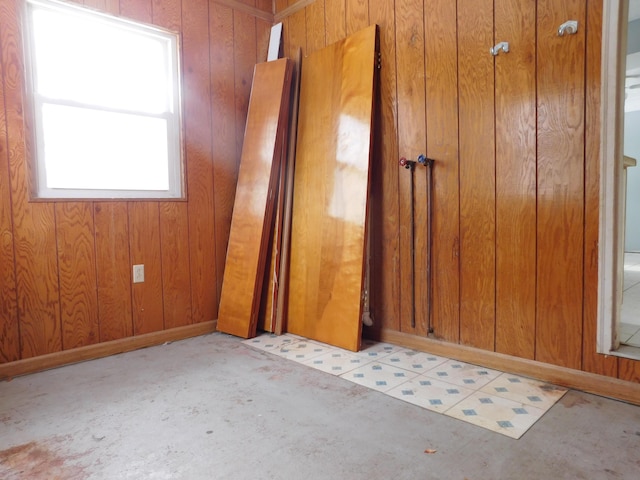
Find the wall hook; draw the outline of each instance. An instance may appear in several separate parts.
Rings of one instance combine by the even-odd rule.
[[[578,21],[574,20],[570,20],[565,22],[558,28],[558,36],[564,36],[565,34],[570,35],[576,34],[578,30]]]
[[[509,53],[509,43],[507,42],[501,42],[496,45],[490,49],[490,51],[491,55],[496,56],[500,53],[501,49],[504,53]]]

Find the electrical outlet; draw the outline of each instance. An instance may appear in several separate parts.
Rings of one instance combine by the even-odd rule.
[[[143,263],[138,265],[133,265],[133,283],[143,283],[144,281],[144,267]]]

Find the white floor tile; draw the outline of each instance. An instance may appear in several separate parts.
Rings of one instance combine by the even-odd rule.
[[[400,368],[421,374],[447,361],[447,358],[413,350],[407,349],[402,349],[400,350],[385,356],[379,360],[380,362]]]
[[[377,362],[372,362],[341,375],[342,378],[378,391],[385,392],[417,376],[416,373],[408,371],[388,365]]]
[[[473,390],[444,382],[421,375],[393,388],[386,393],[391,396],[433,411],[443,412],[459,402],[473,393]]]
[[[369,359],[356,355],[353,353],[336,349],[304,361],[302,363],[313,368],[335,375],[341,375],[371,362]]]
[[[303,340],[297,341],[279,348],[269,350],[269,352],[287,359],[296,361],[300,363],[328,352],[333,348],[313,341]]]
[[[287,334],[279,335],[280,336],[270,333],[264,333],[255,337],[243,341],[242,343],[259,349],[268,350],[278,349],[299,341],[299,339]]]
[[[391,344],[379,342],[371,341],[373,340],[363,339],[360,352],[356,352],[357,355],[368,358],[374,360],[378,360],[383,357],[393,353],[397,352],[403,348]]]
[[[567,389],[531,379],[507,373],[503,373],[494,380],[480,389],[483,392],[539,408],[547,409],[554,405],[567,391]]]
[[[447,382],[475,390],[480,388],[499,376],[501,372],[453,360],[449,360],[428,371],[424,375]]]

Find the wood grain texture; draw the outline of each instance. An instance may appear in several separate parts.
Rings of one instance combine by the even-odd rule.
[[[432,263],[432,325],[435,337],[457,343],[459,339],[460,322],[459,221],[458,107],[457,23],[456,4],[446,0],[426,0],[424,6],[425,34],[429,40],[425,45],[426,97],[427,107],[427,156],[436,160],[433,169],[433,212],[432,226],[433,230]]]
[[[585,203],[584,216],[584,290],[582,360],[582,370],[603,375],[617,376],[618,363],[616,358],[596,353],[599,272],[598,267],[599,244],[600,179],[601,85],[601,72],[602,20],[603,4],[602,0],[590,0],[587,5],[586,74],[585,96]]]
[[[259,63],[267,61],[268,50],[271,32],[271,27],[275,24],[274,22],[260,19],[256,19],[256,63]],[[256,0],[256,9],[272,12],[272,0]]]
[[[535,354],[536,270],[536,85],[535,71],[536,0],[495,0],[495,43],[508,39],[510,46],[509,55],[499,55],[495,57],[496,217],[496,351],[526,358],[533,359]]]
[[[306,38],[306,14],[304,9],[303,9],[288,17],[288,34],[289,50],[291,57],[298,48],[302,48],[303,57],[306,56],[307,51]]]
[[[19,322],[18,320],[14,249],[11,193],[9,162],[9,151],[5,103],[4,78],[2,61],[0,61],[0,363],[15,361],[20,358]],[[2,38],[0,34],[0,52],[2,52]]]
[[[488,51],[493,45],[493,0],[461,0],[458,4],[458,42],[460,199],[460,343],[490,350],[494,350],[495,330],[495,151],[494,82],[493,57]]]
[[[294,191],[287,331],[327,343],[356,351],[360,344],[363,276],[368,200],[372,118],[373,114],[374,70],[377,26],[372,26],[350,37],[307,56],[302,65],[302,71]]]
[[[99,342],[98,303],[96,286],[96,266],[93,209],[93,202],[64,202],[56,205],[57,242],[57,250],[59,270],[61,316],[62,328],[62,345],[65,350]]]
[[[346,34],[351,35],[370,25],[369,20],[369,0],[345,0],[346,20]]]
[[[625,380],[631,382],[640,383],[640,363],[639,361],[623,358],[617,358],[618,368],[618,376],[621,380]]]
[[[538,160],[537,286],[536,360],[577,369],[581,368],[583,287],[584,155],[584,81],[585,29],[579,29],[576,34],[562,37],[557,36],[558,26],[568,19],[575,19],[583,26],[585,19],[585,3],[578,0],[569,0],[560,4],[549,0],[539,0],[537,24],[538,36],[537,52],[538,116],[537,126]]]
[[[412,0],[396,5],[396,54],[398,133],[398,147],[400,156],[416,161],[418,155],[426,153],[426,117],[424,68],[425,64],[425,45],[423,15],[423,5],[421,0]],[[426,335],[426,320],[424,316],[426,295],[424,275],[421,275],[424,256],[424,229],[416,226],[425,226],[425,212],[426,185],[424,169],[416,167],[413,176],[409,170],[399,171],[400,297],[400,327],[402,331]],[[412,324],[412,319],[415,314],[415,328]]]
[[[188,222],[191,306],[191,321],[196,322],[210,321],[217,317],[218,283],[216,263],[217,250],[226,250],[216,242],[216,221],[214,175],[212,147],[212,88],[210,81],[209,1],[205,0],[191,0],[182,3],[182,38],[183,52],[182,56],[185,150],[187,168]],[[165,304],[165,318],[167,325],[171,325],[170,315]]]
[[[374,132],[372,179],[372,208],[371,215],[372,239],[370,305],[375,328],[400,328],[399,255],[399,229],[398,174],[402,173],[398,167],[398,144],[396,132],[397,118],[395,13],[393,0],[370,0],[370,23],[379,25],[379,37],[381,60],[379,95],[377,96]]]
[[[311,53],[322,48],[326,45],[325,34],[325,0],[317,0],[313,3],[305,8],[306,36],[307,54]]]
[[[345,0],[325,0],[325,14],[324,12],[325,28],[324,26],[326,44],[329,45],[345,38],[346,36],[346,11]]]
[[[272,219],[275,189],[280,160],[285,138],[283,134],[288,122],[288,107],[291,79],[291,63],[287,58],[256,65],[247,118],[247,124],[234,206],[218,321],[220,331],[247,338],[255,336],[267,250],[270,246],[268,242]]]
[[[131,294],[131,280],[132,276],[129,245],[129,227],[127,206],[126,202],[100,202],[95,204],[94,209],[98,304],[101,342],[119,339],[133,335],[132,299]]]
[[[162,259],[160,243],[160,224],[158,203],[152,202],[130,202],[128,205],[130,253],[131,265],[144,265],[144,282],[132,284],[133,330],[134,335],[162,330],[164,326],[162,269]],[[131,270],[128,278],[133,278]]]

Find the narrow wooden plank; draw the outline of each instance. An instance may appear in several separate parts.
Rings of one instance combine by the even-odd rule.
[[[397,119],[396,64],[395,10],[393,0],[370,0],[370,23],[379,25],[379,35],[381,62],[379,85],[379,93],[376,104],[373,164],[372,169],[372,208],[371,215],[372,225],[370,307],[375,329],[384,328],[400,329],[399,256],[399,231],[398,174],[402,173],[398,167],[398,144],[396,132]]]
[[[346,9],[346,34],[351,35],[368,26],[369,24],[369,0],[346,0],[345,11]]]
[[[496,351],[521,357],[533,359],[535,346],[536,252],[536,85],[535,72],[536,0],[495,0],[495,42],[509,40],[510,48],[508,55],[499,55],[495,58],[496,180]]]
[[[307,53],[311,53],[324,47],[326,43],[325,34],[325,0],[317,0],[313,3],[305,8],[306,24],[306,37]]]
[[[399,155],[415,161],[420,154],[425,154],[426,148],[425,59],[425,47],[423,15],[423,2],[419,0],[413,0],[396,4],[396,46],[398,133]],[[425,226],[425,198],[426,186],[424,169],[416,167],[413,176],[408,169],[399,172],[400,214],[399,218],[400,236],[400,326],[401,330],[422,335],[426,334],[425,304],[426,296],[423,263],[418,259],[424,259],[424,229],[415,226]]]
[[[360,343],[363,281],[371,147],[375,57],[377,26],[372,26],[344,40],[310,54],[303,62],[301,84],[294,192],[287,331],[347,349],[358,350]]]
[[[618,377],[622,380],[633,382],[637,384],[640,383],[640,361],[625,358],[617,357],[618,365]]]
[[[0,6],[0,39],[4,78],[4,96],[6,115],[7,150],[9,155],[9,164],[12,206],[18,313],[20,327],[21,358],[25,358],[59,351],[62,347],[54,208],[51,203],[29,203],[29,190],[30,181],[26,159],[31,157],[25,141],[30,133],[29,126],[25,126],[23,94],[24,90],[22,56],[20,48],[21,37],[17,2],[3,2]]]
[[[215,307],[215,316],[217,317],[223,275],[237,179],[236,147],[235,142],[235,118],[233,48],[233,11],[212,2],[210,6],[210,28],[211,108],[212,121],[211,125],[213,178],[214,186],[213,192],[215,205],[215,232],[216,282],[217,293]]]
[[[495,321],[495,146],[493,57],[488,51],[493,45],[493,0],[461,0],[458,4],[459,129],[460,167],[460,274],[461,286],[460,309],[460,343],[490,350],[494,350]]]
[[[598,327],[598,293],[599,273],[598,269],[600,208],[600,148],[601,116],[601,73],[602,23],[603,4],[602,0],[592,0],[587,3],[586,74],[585,131],[585,161],[584,256],[584,304],[582,356],[582,370],[617,377],[617,358],[596,353],[596,342]]]
[[[459,341],[460,316],[459,289],[459,175],[458,152],[458,73],[457,56],[450,53],[457,50],[457,19],[456,4],[447,0],[426,0],[424,6],[425,34],[428,39],[425,45],[427,121],[427,155],[436,160],[433,169],[433,215],[432,224],[434,241],[432,248],[432,325],[434,336],[455,343]]]
[[[265,263],[274,199],[274,193],[283,140],[282,133],[286,127],[291,77],[291,63],[287,58],[256,65],[247,119],[247,123],[231,227],[218,321],[220,331],[247,338],[255,335]]]
[[[210,81],[209,32],[209,2],[205,0],[191,0],[182,4],[182,39],[183,53],[182,57],[185,147],[187,169],[188,217],[191,307],[191,321],[196,322],[213,321],[217,314],[218,282],[216,266],[216,249],[225,250],[216,244],[216,221],[214,205],[214,180],[213,176],[211,110],[213,106]],[[170,314],[167,310],[165,318],[167,325],[171,325]]]
[[[578,0],[570,0],[560,3],[549,0],[539,0],[537,25],[538,143],[537,300],[536,341],[536,360],[572,368],[580,369],[582,357],[583,258],[584,212],[584,95],[585,29],[579,29],[575,35],[557,36],[557,28],[568,19],[575,19],[583,26],[585,19],[585,3]]]
[[[164,329],[162,270],[162,257],[160,247],[160,229],[158,204],[153,202],[129,202],[128,207],[131,265],[144,265],[144,282],[132,284],[133,320],[133,335],[152,332]],[[132,271],[128,276],[132,279]]]
[[[56,204],[57,243],[60,289],[60,295],[63,348],[68,349],[89,345],[99,341],[98,309],[94,228],[93,202],[65,202]]]
[[[126,202],[96,202],[94,208],[97,283],[98,304],[101,342],[119,339],[133,335],[133,327],[131,285],[132,274],[130,256],[128,215]]]
[[[327,46],[345,38],[346,36],[346,11],[345,0],[325,0],[325,39]]]
[[[20,344],[16,284],[13,229],[11,197],[11,187],[9,181],[0,181],[0,296],[1,300],[0,305],[0,363],[11,362],[20,359]],[[7,129],[7,119],[5,107],[5,96],[3,62],[0,55],[0,178],[10,179],[9,161],[10,161],[9,141]],[[0,53],[3,50],[2,42],[4,38],[0,34]]]

